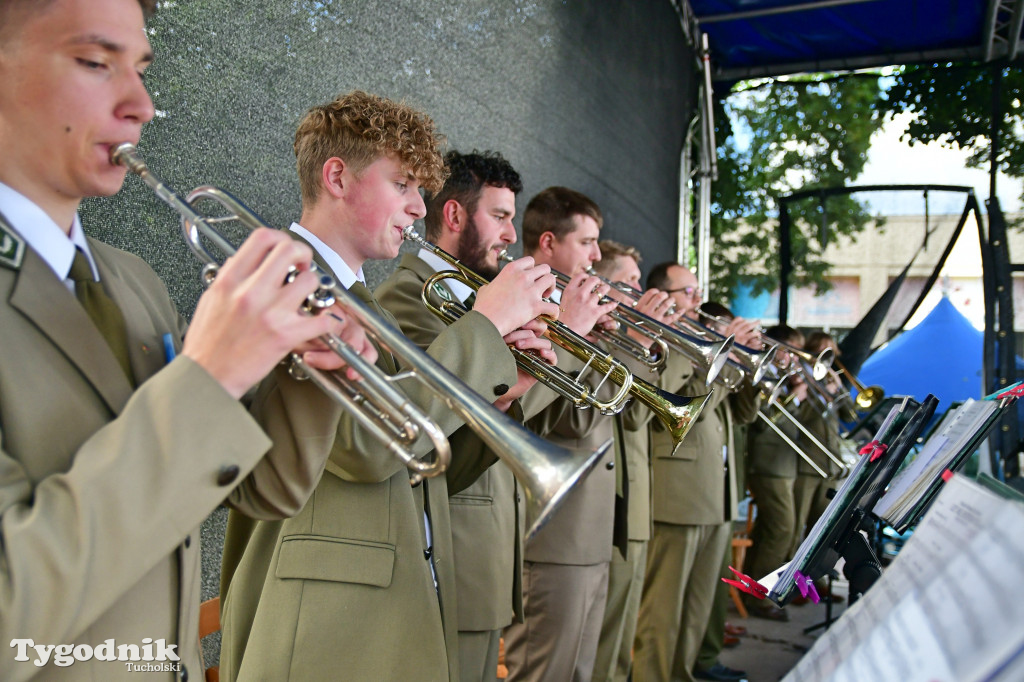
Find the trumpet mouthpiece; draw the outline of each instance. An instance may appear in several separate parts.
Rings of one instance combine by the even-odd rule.
[[[110,156],[111,163],[115,165],[123,165],[134,173],[138,174],[143,170],[147,169],[147,166],[138,153],[136,146],[126,141],[115,146],[111,149]]]

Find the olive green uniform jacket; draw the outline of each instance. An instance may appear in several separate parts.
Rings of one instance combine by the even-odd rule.
[[[134,390],[104,339],[73,294],[42,259],[0,220],[0,431],[0,678],[8,682],[27,679],[102,680],[172,679],[173,673],[129,672],[123,663],[92,660],[59,668],[14,661],[13,639],[31,639],[38,645],[85,644],[95,647],[109,639],[142,647],[144,637],[173,644],[190,679],[202,678],[197,634],[200,581],[199,525],[270,447],[268,439],[242,406],[192,360],[182,357],[168,363],[164,335],[179,349],[184,326],[157,275],[139,258],[91,239],[90,246],[104,287],[119,306],[125,319],[131,367],[138,387]]]
[[[449,501],[455,565],[455,581],[458,598],[458,629],[473,631],[498,630],[511,623],[514,615],[522,615],[522,550],[517,483],[509,468],[499,460],[464,490],[455,493],[449,485]],[[396,318],[404,334],[425,349],[446,330],[447,324],[429,310],[421,301],[421,292],[427,279],[435,273],[431,266],[415,254],[404,254],[395,272],[375,290],[375,296],[382,306]],[[462,427],[453,437],[452,446],[462,453],[477,457],[488,457],[488,447],[470,430]],[[520,414],[519,405],[514,405],[510,412]],[[451,294],[445,287],[442,294]]]
[[[236,511],[230,514],[222,571],[222,680],[446,680],[458,678],[455,577],[448,505],[448,486],[458,490],[475,480],[494,458],[474,462],[456,448],[449,472],[411,488],[405,466],[356,423],[352,417],[308,382],[295,381],[281,367],[261,385],[252,409],[274,439],[275,447],[298,457],[327,452],[326,470],[309,501],[293,519],[255,521]],[[482,314],[471,312],[436,338],[427,352],[482,395],[494,395],[496,385],[515,383],[516,366],[496,328]],[[416,382],[402,382],[407,394],[450,435],[462,424],[460,419]],[[375,304],[363,286],[350,289],[393,325],[397,322]],[[378,366],[392,374],[396,367],[391,354],[381,351]],[[424,511],[430,515],[432,545],[426,545]],[[436,573],[436,588],[426,552],[430,553]],[[420,443],[417,455],[423,456],[430,445]]]

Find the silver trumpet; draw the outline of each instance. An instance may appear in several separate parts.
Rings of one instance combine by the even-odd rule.
[[[628,297],[629,303],[618,302],[618,307],[609,315],[618,325],[614,331],[595,329],[595,335],[648,363],[654,371],[663,362],[668,348],[678,352],[694,363],[707,370],[706,385],[710,387],[728,361],[730,352],[734,349],[734,340],[732,336],[708,340],[688,333],[676,326],[663,323],[635,309],[642,294],[625,283],[612,281],[598,274],[591,268],[586,272]],[[645,354],[650,354],[647,348],[628,335],[628,329],[652,340],[663,351],[655,355],[660,362],[646,361]],[[569,278],[562,273],[553,272],[562,288],[568,284]],[[604,303],[612,299],[606,297],[600,302]]]
[[[519,367],[542,383],[582,408],[593,407],[606,414],[613,414],[621,411],[630,397],[634,397],[650,408],[667,429],[676,445],[682,441],[706,403],[708,395],[685,397],[668,392],[634,375],[612,355],[556,320],[540,317],[547,326],[547,337],[584,363],[584,368],[574,377],[526,352],[511,348]],[[423,238],[411,226],[402,231],[405,239],[413,242],[442,259],[455,269],[436,273],[425,282],[421,295],[425,305],[436,315],[450,324],[467,312],[464,305],[450,301],[433,302],[430,294],[436,284],[452,278],[475,291],[488,283],[486,279],[463,264],[451,254]],[[597,391],[607,380],[618,387],[615,396],[606,402],[597,398]],[[591,367],[602,375],[598,388],[591,389],[581,381],[584,375]],[[506,253],[501,259],[509,260]]]
[[[351,412],[358,423],[372,433],[409,468],[412,481],[441,474],[449,463],[450,447],[440,428],[392,384],[407,377],[419,378],[450,409],[466,422],[514,473],[523,486],[526,501],[527,537],[531,537],[548,521],[570,489],[591,471],[611,444],[611,439],[595,451],[578,453],[554,445],[532,433],[492,405],[438,363],[314,264],[312,268],[320,275],[320,285],[302,307],[311,314],[322,313],[335,304],[360,325],[380,347],[396,356],[408,370],[391,377],[360,356],[336,335],[326,335],[320,339],[363,377],[354,383],[342,372],[323,372],[305,364],[297,354],[291,354],[291,369],[297,377],[310,379],[329,396]],[[180,215],[184,236],[189,247],[206,265],[203,270],[204,283],[212,283],[220,262],[238,250],[215,225],[235,221],[250,231],[267,226],[258,216],[227,192],[211,186],[197,187],[183,200],[154,175],[131,143],[122,143],[111,151],[111,161],[126,166]],[[422,462],[411,449],[423,433],[436,454],[433,462]],[[209,217],[196,212],[195,205],[202,200],[212,200],[230,215]],[[204,237],[222,254],[219,258],[206,247]]]
[[[733,343],[730,354],[736,358],[729,357],[725,363],[737,370],[742,378],[749,377],[752,384],[758,384],[765,375],[768,368],[774,360],[778,347],[774,340],[763,349],[757,349]],[[722,339],[727,337],[711,327],[683,315],[677,324],[684,325],[698,335],[709,339]],[[703,312],[698,308],[696,313],[712,322],[717,322],[726,325],[727,320]],[[739,385],[739,381],[723,379],[724,386],[733,389]]]

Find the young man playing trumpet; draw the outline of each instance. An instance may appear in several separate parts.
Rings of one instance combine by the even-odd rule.
[[[237,400],[293,349],[326,332],[341,332],[360,350],[366,341],[359,329],[345,329],[329,316],[307,317],[299,307],[318,281],[308,270],[311,250],[271,230],[258,231],[224,264],[215,282],[200,299],[188,335],[160,279],[141,259],[85,236],[77,212],[83,197],[112,195],[120,189],[126,171],[109,160],[113,145],[135,142],[155,111],[141,77],[153,58],[143,24],[156,3],[131,0],[0,0],[0,430],[0,675],[1,679],[134,680],[139,676],[121,661],[99,660],[100,645],[150,649],[177,679],[202,678],[197,634],[200,572],[199,524],[252,469],[261,468],[288,476],[290,461],[260,460],[272,444]],[[66,646],[89,654],[57,669],[57,653]],[[324,368],[341,366],[332,355],[306,359]],[[300,275],[285,282],[290,268]]]
[[[461,682],[496,680],[501,632],[521,610],[521,530],[518,526],[517,483],[508,466],[498,461],[464,491],[449,495],[456,593],[460,678]],[[488,152],[463,154],[453,150],[444,157],[449,176],[442,190],[429,193],[426,203],[425,238],[462,262],[466,268],[488,279],[499,277],[500,254],[518,238],[513,223],[516,195],[523,189],[520,176],[502,155]],[[396,271],[374,292],[379,303],[398,320],[403,332],[421,346],[428,347],[448,326],[427,308],[421,296],[428,279],[437,272],[454,270],[452,265],[425,248],[404,255]],[[505,338],[519,349],[542,354],[552,365],[556,360],[549,341],[534,334],[545,330],[540,322],[531,322],[528,329],[520,329]],[[427,293],[440,301],[455,301],[469,307],[476,297],[471,287],[449,280]],[[462,428],[452,443],[462,453],[487,451],[486,445],[472,432]],[[536,380],[520,371],[518,383],[496,398],[504,405],[521,396]]]
[[[616,490],[626,494],[622,453],[609,453],[574,491],[550,523],[525,545],[523,572],[524,623],[512,623],[505,635],[509,680],[589,680],[593,670],[606,594],[608,570],[615,538],[625,552],[625,503],[616,515]],[[571,277],[568,283],[559,293],[560,321],[584,337],[618,305],[615,301],[601,302],[609,287],[585,272],[600,256],[597,240],[603,220],[599,207],[585,195],[563,187],[550,187],[533,198],[525,210],[523,222],[524,251],[537,261]],[[597,409],[577,410],[568,399],[558,398],[527,422],[529,427],[555,443],[592,450],[615,434],[615,417],[601,415]],[[524,410],[530,414],[534,400],[551,400],[540,386],[523,397]],[[577,371],[583,364],[558,348],[559,366]],[[640,360],[623,360],[631,372],[647,372]],[[625,409],[631,412],[647,410],[636,402]]]
[[[268,427],[281,432],[280,447],[297,455],[306,451],[330,453],[326,470],[311,499],[293,519],[253,521],[234,511],[230,518],[224,557],[222,678],[227,679],[453,680],[458,678],[454,582],[446,484],[461,490],[494,460],[467,461],[470,454],[457,451],[448,472],[412,487],[404,464],[319,390],[279,369],[261,385],[253,410]],[[368,259],[395,258],[402,242],[402,230],[426,213],[419,187],[436,193],[446,177],[433,122],[423,114],[381,97],[354,91],[310,110],[301,121],[294,139],[304,210],[291,231],[314,247],[317,260],[348,289],[395,325],[362,284],[361,267]],[[509,334],[540,315],[556,315],[556,307],[541,298],[554,285],[549,270],[524,262],[507,266],[500,277],[478,291],[475,308],[437,336],[426,351],[474,390],[494,400],[517,382],[516,364],[506,345]],[[449,435],[462,421],[420,384],[405,382],[406,393]],[[394,375],[396,360],[383,348],[377,365]],[[430,445],[422,444],[412,454],[423,457]]]

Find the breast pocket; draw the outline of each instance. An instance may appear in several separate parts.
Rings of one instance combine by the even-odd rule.
[[[306,535],[296,535],[283,538],[275,576],[284,579],[297,579],[355,583],[379,587],[388,587],[392,580],[395,557],[395,546],[390,544]]]

